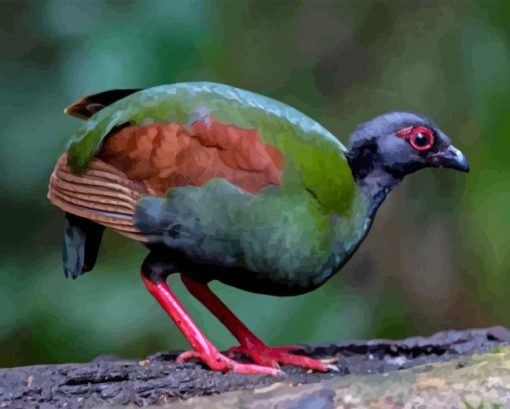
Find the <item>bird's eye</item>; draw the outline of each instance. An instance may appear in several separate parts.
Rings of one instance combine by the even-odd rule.
[[[429,149],[433,146],[434,142],[434,135],[432,131],[428,128],[424,127],[408,127],[410,128],[405,128],[398,132],[396,136],[402,137],[408,141],[413,148],[418,151],[424,151]]]
[[[411,140],[411,143],[414,148],[419,150],[426,149],[429,147],[430,143],[430,138],[425,134],[420,132],[414,135]]]
[[[422,129],[418,128],[410,135],[409,141],[412,147],[419,151],[429,150],[432,146],[434,141],[434,136],[430,130],[426,128]]]

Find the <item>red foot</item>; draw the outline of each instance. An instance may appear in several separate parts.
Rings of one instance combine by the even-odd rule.
[[[279,375],[284,375],[284,372],[276,368],[262,366],[250,364],[241,364],[227,357],[216,351],[211,354],[205,355],[200,354],[198,351],[193,350],[189,350],[180,354],[177,358],[177,363],[181,364],[191,359],[196,359],[201,361],[207,365],[210,369],[225,372],[233,372],[241,374],[270,375],[276,376]]]
[[[290,353],[303,349],[297,346],[270,347],[261,342],[255,345],[247,346],[238,346],[231,348],[227,351],[227,356],[231,357],[239,353],[247,356],[254,362],[259,365],[266,366],[279,369],[279,364],[286,365],[295,365],[307,369],[311,369],[316,371],[325,372],[329,371],[327,365],[319,360],[300,355],[297,355]]]
[[[227,355],[231,357],[236,353],[241,353],[249,357],[258,365],[279,369],[279,364],[288,365],[295,365],[306,369],[310,369],[322,372],[327,372],[329,368],[326,364],[318,360],[299,355],[293,355],[291,352],[301,349],[299,346],[289,346],[272,348],[266,345],[249,330],[206,285],[193,279],[183,274],[182,279],[187,289],[199,300],[226,326],[239,342],[240,346],[229,349]]]

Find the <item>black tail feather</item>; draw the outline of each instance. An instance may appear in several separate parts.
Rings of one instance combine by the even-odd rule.
[[[104,226],[98,224],[92,221],[66,212],[65,217],[66,220],[65,225],[63,257],[64,270],[66,277],[76,278],[82,274],[89,271],[94,267],[97,257],[104,229]]]

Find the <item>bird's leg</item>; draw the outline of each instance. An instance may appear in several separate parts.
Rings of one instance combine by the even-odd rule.
[[[224,372],[230,371],[243,374],[276,375],[282,374],[282,372],[276,369],[257,365],[243,364],[237,362],[221,354],[215,346],[206,338],[193,321],[182,305],[172,292],[166,282],[166,279],[171,272],[176,272],[172,264],[161,260],[149,254],[142,266],[142,278],[149,291],[158,301],[175,323],[192,346],[193,350],[185,352],[177,358],[177,362],[183,362],[188,359],[193,358],[199,359],[212,369]]]
[[[195,280],[186,275],[181,274],[182,280],[187,289],[223,323],[232,334],[239,342],[239,346],[229,349],[227,355],[231,357],[236,353],[241,353],[248,356],[257,364],[275,368],[279,368],[279,364],[290,365],[294,365],[323,372],[328,370],[327,365],[318,360],[301,355],[294,355],[290,352],[301,349],[297,346],[283,347],[271,347],[267,345],[251,332],[209,288],[206,284]]]

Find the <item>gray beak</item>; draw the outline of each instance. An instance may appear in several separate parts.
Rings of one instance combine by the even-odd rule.
[[[436,167],[441,167],[450,168],[465,172],[469,172],[470,169],[469,164],[464,154],[459,150],[452,145],[450,145],[447,149],[441,152],[434,154],[431,160],[431,164]]]

